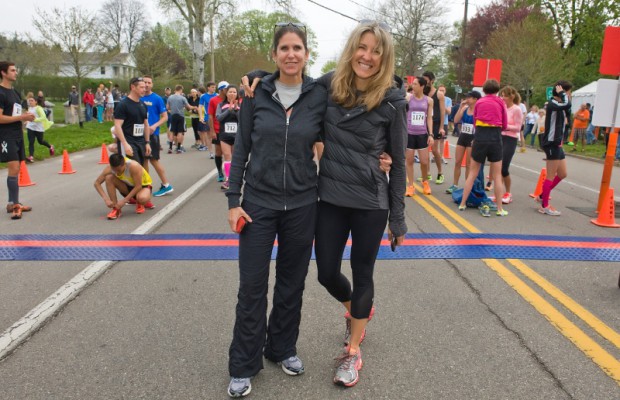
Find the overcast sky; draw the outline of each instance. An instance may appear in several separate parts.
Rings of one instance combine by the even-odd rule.
[[[345,17],[321,7],[308,1],[296,0],[295,4],[302,14],[298,16],[299,20],[310,26],[317,36],[319,56],[311,70],[311,75],[318,76],[321,68],[326,62],[337,57],[349,32],[354,27],[355,22]],[[79,6],[94,12],[99,9],[103,1],[80,0],[2,0],[2,10],[0,14],[0,32],[6,33],[30,31],[32,35],[37,36],[37,32],[32,26],[32,20],[36,8],[43,10],[49,10],[55,7],[64,7]],[[315,2],[326,6],[351,17],[358,18],[366,11],[362,5],[368,4],[367,0],[342,0],[338,1],[328,0],[314,0]],[[450,11],[447,18],[450,23],[463,18],[463,8],[464,0],[443,0],[442,3],[448,7]],[[157,0],[141,0],[146,6],[146,16],[154,22],[166,23],[166,19],[156,7]],[[491,0],[470,0],[468,15],[470,19],[475,13],[477,8],[488,4]],[[256,8],[267,10],[266,1],[256,1],[242,0],[243,9]]]

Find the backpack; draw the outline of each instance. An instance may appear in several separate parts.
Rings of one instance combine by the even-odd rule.
[[[476,208],[485,203],[490,202],[490,200],[486,194],[484,187],[484,183],[477,178],[475,181],[471,191],[466,201],[466,206],[472,208]],[[463,188],[459,188],[452,192],[452,197],[455,203],[460,204],[463,196]]]

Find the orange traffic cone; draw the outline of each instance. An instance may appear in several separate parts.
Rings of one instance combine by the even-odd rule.
[[[597,219],[592,219],[591,222],[596,225],[604,227],[620,228],[620,225],[615,223],[615,210],[614,193],[614,189],[610,187],[607,192]]]
[[[104,143],[103,142],[101,149],[101,153],[100,162],[99,160],[98,164],[108,164],[109,162],[109,157],[106,144]]]
[[[35,185],[35,183],[31,181],[26,165],[25,161],[21,161],[19,173],[18,178],[18,186],[21,187],[30,186]]]
[[[449,143],[448,140],[445,140],[444,143],[443,155],[443,159],[451,159],[449,147]]]
[[[62,170],[58,173],[61,174],[72,174],[76,172],[72,167],[67,150],[63,150],[63,157]]]
[[[546,168],[542,168],[539,177],[534,193],[528,195],[533,198],[539,197],[542,193],[544,180],[545,182],[547,175],[547,173]]]

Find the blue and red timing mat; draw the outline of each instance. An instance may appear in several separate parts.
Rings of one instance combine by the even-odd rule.
[[[35,260],[40,261],[85,260],[137,261],[144,260],[236,260],[238,256],[238,236],[233,234],[162,234],[140,235],[123,234],[119,235],[0,235],[0,260]],[[388,239],[384,237],[378,256],[380,260],[395,259],[479,259],[484,258],[503,259],[507,258],[526,259],[619,262],[620,258],[620,238],[495,234],[433,234],[407,234],[403,245],[391,252]],[[350,259],[350,241],[345,250],[344,259]],[[275,248],[272,257],[277,253]]]

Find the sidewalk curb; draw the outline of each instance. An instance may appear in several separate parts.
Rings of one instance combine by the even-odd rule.
[[[0,360],[4,359],[39,330],[85,289],[119,261],[97,261],[92,263],[62,286],[54,293],[34,308],[0,335]],[[132,232],[132,234],[143,235],[151,232],[161,225],[170,217],[176,213],[185,202],[195,196],[218,173],[215,169],[206,175],[175,199]]]

